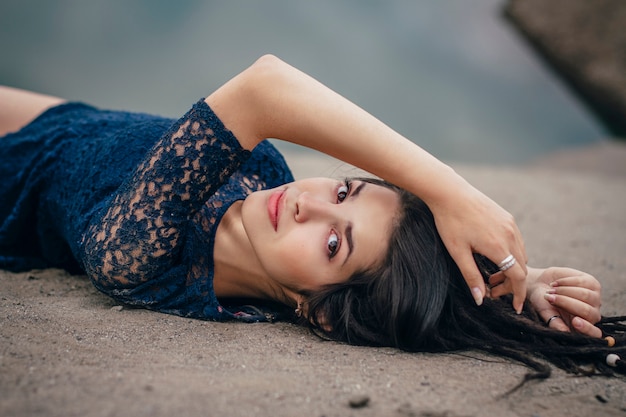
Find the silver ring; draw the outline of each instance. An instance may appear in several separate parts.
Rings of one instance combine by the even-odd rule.
[[[515,265],[516,261],[515,257],[511,254],[510,255],[506,257],[503,261],[501,261],[498,265],[499,270],[503,272],[509,269]]]
[[[561,319],[563,318],[559,315],[554,315],[548,319],[546,323],[546,324],[549,328],[549,326],[552,320],[557,319]]]

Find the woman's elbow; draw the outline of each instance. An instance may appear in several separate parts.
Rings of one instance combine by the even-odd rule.
[[[241,86],[248,101],[253,103],[262,109],[267,103],[267,101],[271,99],[281,92],[283,88],[288,88],[289,83],[295,69],[274,55],[266,54],[257,59],[251,66],[242,73],[243,79]]]
[[[88,277],[95,287],[102,292],[107,293],[116,290],[128,288],[133,286],[131,280],[124,274],[120,272],[119,265],[112,259],[110,253],[101,254],[99,251],[97,256],[86,256],[84,260],[84,269]]]

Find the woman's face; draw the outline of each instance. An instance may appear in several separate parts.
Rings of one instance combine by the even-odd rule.
[[[326,178],[312,178],[294,182],[272,189],[253,193],[244,202],[242,208],[242,221],[252,247],[269,277],[282,286],[295,291],[315,290],[326,284],[344,282],[355,272],[373,267],[383,260],[399,205],[399,196],[391,189],[357,180],[347,184],[342,181]]]

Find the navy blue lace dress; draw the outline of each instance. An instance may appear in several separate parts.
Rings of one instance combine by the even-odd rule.
[[[294,180],[282,157],[270,143],[262,142],[251,152],[244,150],[202,99],[178,121],[144,114],[102,110],[80,103],[67,103],[48,110],[20,131],[0,138],[3,154],[0,159],[0,268],[16,271],[48,267],[60,267],[75,273],[86,273],[98,289],[121,302],[188,317],[221,320],[244,316],[241,312],[233,313],[220,305],[213,291],[213,243],[219,221],[231,204],[253,191],[277,186]]]

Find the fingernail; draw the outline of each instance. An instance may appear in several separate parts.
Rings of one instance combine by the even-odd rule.
[[[574,317],[571,322],[573,326],[577,329],[582,329],[584,324],[583,321],[579,318],[578,317]]]
[[[549,284],[551,287],[556,287],[558,286],[558,282],[556,281],[554,281]]]
[[[473,287],[471,290],[473,297],[475,301],[478,306],[482,305],[483,301],[483,295],[481,289],[477,287]]]
[[[556,296],[553,294],[547,293],[545,294],[544,295],[544,299],[545,299],[551,303],[554,303],[556,299]]]
[[[556,294],[556,289],[549,289],[548,291],[547,289],[547,294]]]
[[[515,309],[516,312],[519,316],[522,312],[523,308],[523,303],[522,305]]]

